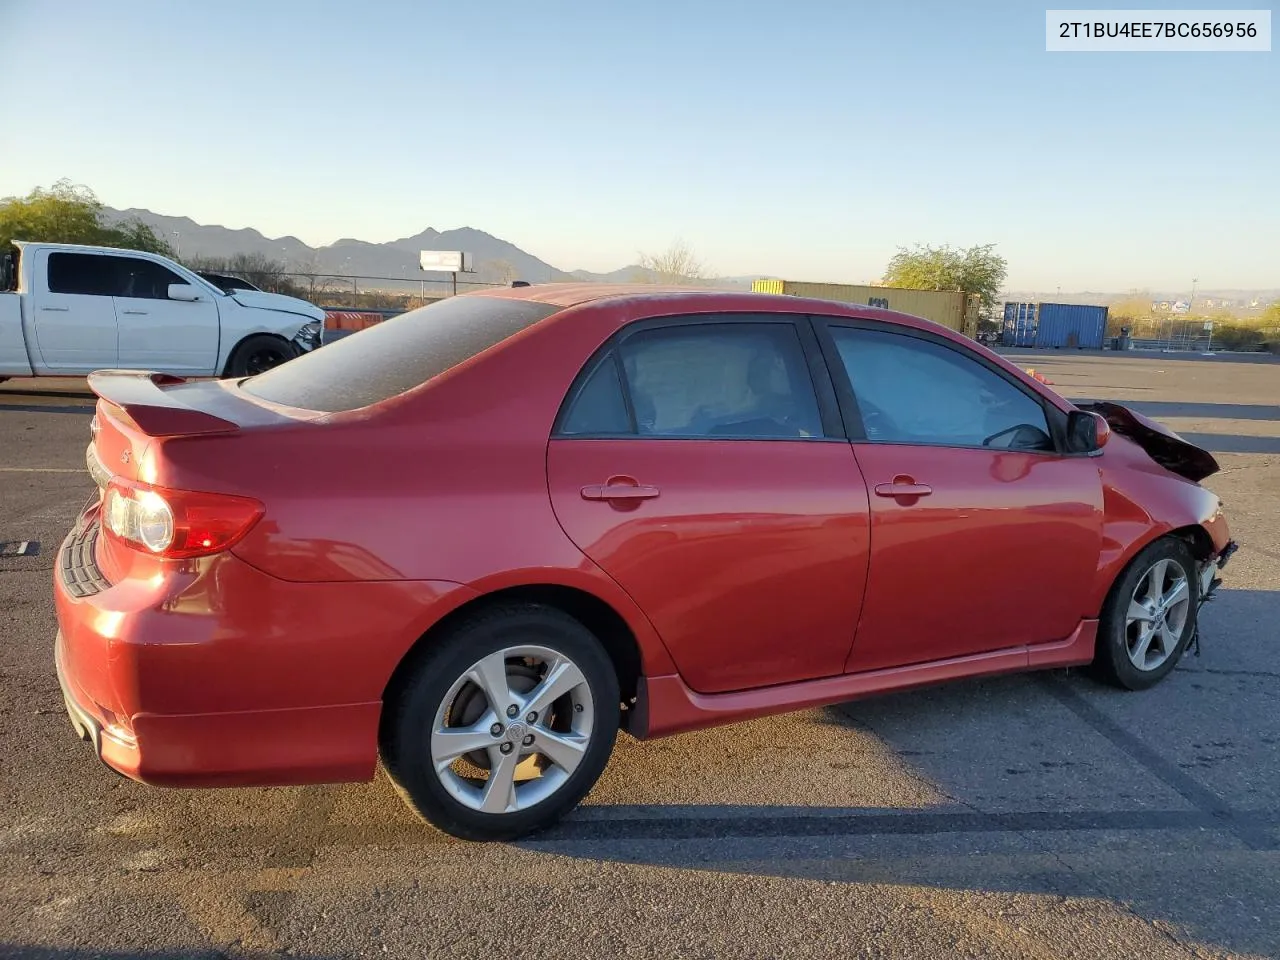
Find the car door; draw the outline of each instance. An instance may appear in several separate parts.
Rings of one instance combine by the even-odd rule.
[[[114,277],[108,257],[98,254],[52,250],[38,254],[34,267],[32,327],[36,341],[34,345],[45,372],[56,374],[78,374],[118,366],[117,324],[113,296]]]
[[[554,511],[570,539],[637,601],[665,642],[685,682],[698,692],[716,693],[840,674],[856,629],[869,560],[867,490],[847,440],[843,439],[831,386],[809,327],[784,318],[712,315],[645,323],[617,338],[586,367],[566,400],[548,449],[548,480]]]
[[[1098,467],[1090,457],[1058,452],[1065,417],[1027,387],[948,338],[881,324],[843,321],[819,325],[857,457],[871,494],[871,562],[862,621],[846,668],[855,672],[976,654],[1068,638],[1084,618],[1097,614],[1086,606],[1101,551],[1102,491]]]
[[[219,348],[219,313],[214,293],[202,285],[192,285],[201,298],[194,301],[169,299],[170,284],[193,284],[189,280],[160,263],[142,257],[112,256],[118,277],[115,305],[119,329],[120,367],[202,375],[213,375]]]

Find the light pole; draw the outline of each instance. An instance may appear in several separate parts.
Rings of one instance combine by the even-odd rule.
[[[1190,298],[1188,304],[1188,320],[1191,320],[1193,316],[1194,302],[1196,294],[1196,287],[1198,283],[1198,278],[1193,278]]]

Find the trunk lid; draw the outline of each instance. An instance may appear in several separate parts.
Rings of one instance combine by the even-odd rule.
[[[1074,404],[1079,409],[1099,414],[1105,418],[1112,431],[1136,443],[1157,463],[1171,472],[1197,483],[1219,471],[1219,464],[1211,453],[1188,442],[1171,429],[1123,405],[1109,401],[1082,401]]]
[[[88,376],[89,389],[99,398],[91,426],[92,439],[86,454],[87,466],[101,493],[112,476],[148,483],[156,482],[156,446],[167,439],[233,435],[247,429],[288,424],[321,416],[313,412],[268,407],[231,388],[223,381],[189,381],[179,376],[135,371],[105,370]]]

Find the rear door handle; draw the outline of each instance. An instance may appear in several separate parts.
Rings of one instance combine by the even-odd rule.
[[[932,493],[932,489],[929,485],[916,483],[913,478],[905,476],[899,476],[891,483],[879,483],[874,488],[876,495],[883,497],[914,497],[927,496]]]
[[[660,489],[654,486],[611,482],[605,484],[584,486],[581,490],[582,498],[588,500],[611,501],[639,500],[656,498],[660,493]]]
[[[149,311],[133,309],[128,309],[120,311],[124,314],[129,315],[147,315]]]
[[[69,307],[65,306],[43,306],[39,308],[43,311],[52,312],[69,312]]]

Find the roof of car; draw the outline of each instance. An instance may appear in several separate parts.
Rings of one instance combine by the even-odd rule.
[[[707,296],[743,295],[744,291],[725,288],[634,283],[628,284],[558,282],[516,287],[493,288],[471,292],[467,295],[475,295],[537,301],[557,306],[568,307],[597,300],[636,297]],[[756,294],[756,296],[775,296],[766,294]]]
[[[518,287],[492,288],[465,293],[465,297],[483,297],[535,301],[566,309],[593,302],[633,300],[660,302],[665,306],[702,312],[721,311],[753,311],[787,313],[811,313],[875,319],[929,329],[948,330],[934,321],[872,305],[749,291],[722,287],[700,287],[647,284],[572,283],[547,283]]]

